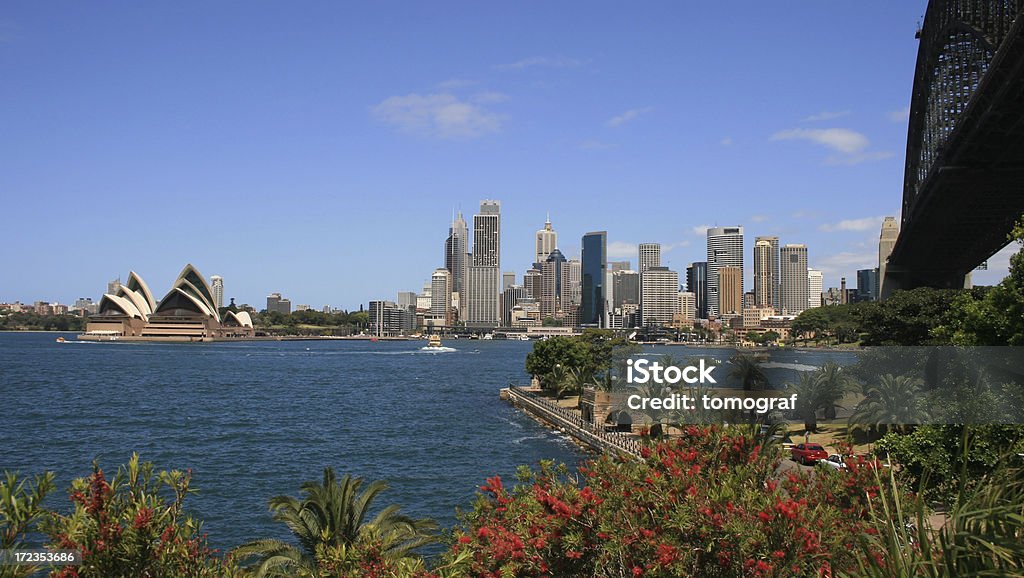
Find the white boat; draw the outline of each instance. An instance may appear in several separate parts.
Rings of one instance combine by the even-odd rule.
[[[457,350],[453,348],[444,346],[443,345],[439,335],[433,334],[428,337],[428,344],[420,349],[421,351],[428,352],[452,352]]]

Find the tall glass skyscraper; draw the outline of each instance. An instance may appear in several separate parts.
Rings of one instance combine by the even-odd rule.
[[[740,294],[743,294],[743,237],[744,231],[742,225],[734,227],[715,227],[707,229],[708,299],[709,314],[716,317],[720,314],[719,303],[719,268],[725,266],[740,268]]]
[[[460,211],[453,220],[445,246],[445,268],[451,273],[452,291],[464,296],[465,286],[465,280],[467,276],[468,262],[469,234],[467,224]]]
[[[694,262],[686,269],[687,291],[694,294],[695,302],[695,314],[698,319],[708,319],[707,284],[707,262]]]
[[[601,326],[604,317],[606,296],[605,283],[607,264],[607,231],[585,233],[582,239],[582,300],[580,320],[580,326]]]

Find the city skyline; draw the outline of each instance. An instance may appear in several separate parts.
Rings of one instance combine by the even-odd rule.
[[[566,259],[580,256],[579,240],[586,231],[607,230],[607,259],[635,261],[638,243],[661,243],[663,264],[682,274],[689,263],[703,261],[703,227],[743,225],[748,237],[769,236],[811,247],[810,267],[823,271],[826,286],[855,285],[856,270],[874,266],[881,217],[900,214],[908,105],[918,42],[913,37],[926,2],[819,5],[785,15],[771,6],[748,6],[742,17],[726,4],[692,8],[663,2],[629,9],[610,3],[587,4],[586,25],[578,25],[579,5],[544,6],[543,17],[523,7],[460,5],[404,7],[310,5],[302,13],[272,6],[246,12],[215,5],[65,7],[56,11],[29,4],[13,5],[0,20],[0,71],[9,82],[1,100],[0,189],[17,216],[0,233],[0,258],[14,266],[0,288],[0,301],[97,299],[109,279],[135,267],[159,284],[171,283],[182,261],[225,278],[224,300],[259,305],[270,291],[282,291],[296,302],[352,309],[420,287],[444,261],[440,252],[454,208],[470,216],[480,198],[502,199],[502,269],[522,274],[536,256],[534,236],[549,213]],[[995,284],[1005,275],[1008,250],[973,277],[976,284]],[[150,208],[169,200],[183,208],[170,215]],[[750,265],[744,269],[744,290],[753,287]],[[118,227],[93,226],[100,214]],[[744,242],[744,260],[753,263],[750,240]]]

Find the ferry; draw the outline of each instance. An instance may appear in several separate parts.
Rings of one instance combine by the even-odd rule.
[[[420,349],[421,351],[428,352],[449,352],[456,351],[456,349],[444,346],[443,345],[440,336],[436,334],[433,334],[428,337],[428,344]]]

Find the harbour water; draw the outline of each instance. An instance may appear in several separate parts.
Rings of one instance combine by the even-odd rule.
[[[267,499],[278,494],[297,495],[301,482],[320,479],[325,465],[366,479],[387,479],[391,487],[380,499],[380,504],[397,503],[409,516],[434,518],[445,528],[455,524],[456,508],[468,509],[484,478],[497,474],[510,481],[518,466],[549,459],[574,465],[587,456],[566,437],[546,428],[497,399],[499,388],[529,381],[523,367],[531,342],[470,340],[448,341],[457,351],[437,353],[419,351],[426,342],[292,341],[185,344],[82,342],[56,343],[57,333],[0,333],[0,468],[30,475],[50,470],[58,475],[58,489],[47,502],[53,509],[69,508],[65,490],[72,478],[89,474],[94,457],[107,472],[126,462],[134,450],[161,469],[192,469],[199,494],[189,499],[190,511],[204,521],[213,548],[228,549],[254,537],[288,538],[287,530],[268,516]],[[784,352],[772,358],[782,369],[812,368],[837,355],[826,352]],[[698,354],[725,361],[732,350],[646,347],[648,353],[667,353],[680,362]]]

